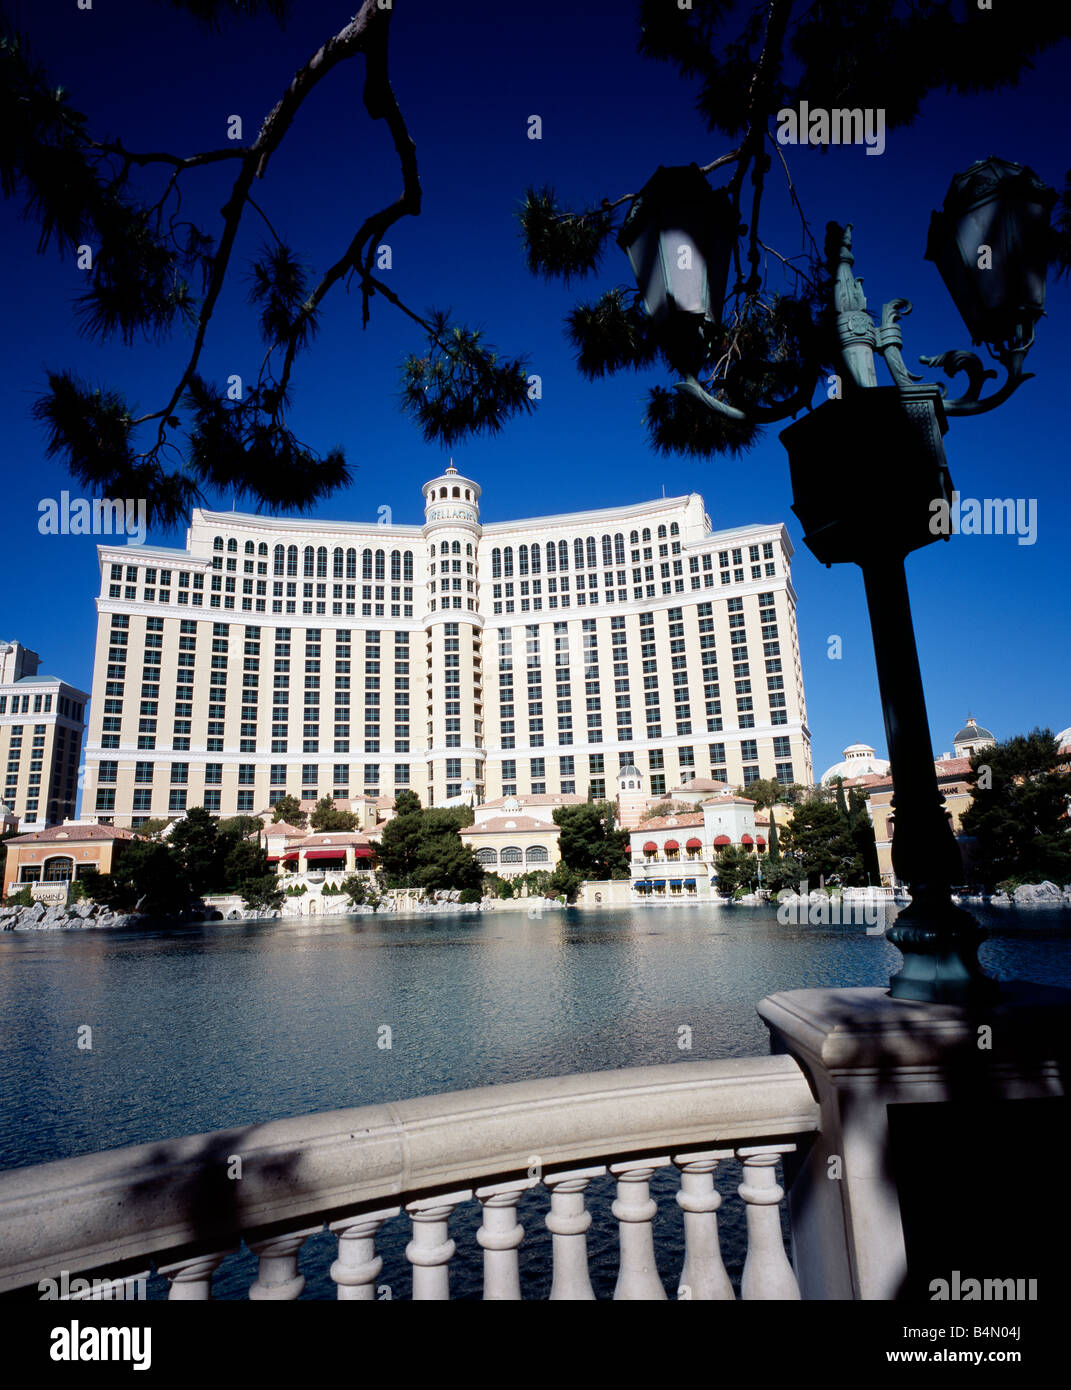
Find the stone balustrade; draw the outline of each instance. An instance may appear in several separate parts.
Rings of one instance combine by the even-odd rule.
[[[450,1267],[457,1250],[450,1221],[462,1204],[479,1203],[484,1299],[520,1299],[520,1261],[525,1238],[517,1207],[525,1195],[546,1198],[541,1217],[552,1237],[551,1301],[593,1299],[586,1238],[592,1222],[584,1193],[595,1178],[612,1177],[620,1254],[615,1299],[666,1299],[664,1278],[676,1279],[677,1297],[707,1301],[735,1297],[722,1257],[717,1221],[724,1197],[714,1187],[718,1164],[734,1158],[742,1164],[748,1247],[741,1288],[744,1299],[796,1299],[801,1295],[782,1240],[777,1162],[819,1128],[819,1107],[796,1060],[777,1056],[672,1064],[536,1080],[314,1115],[146,1144],[0,1173],[0,1292],[30,1288],[62,1271],[120,1278],[123,1270],[153,1266],[169,1280],[172,1300],[207,1300],[215,1271],[244,1241],[259,1263],[250,1299],[296,1300],[306,1283],[297,1265],[303,1242],[326,1228],[337,1237],[337,1254],[329,1270],[340,1300],[373,1300],[382,1266],[376,1241],[386,1223],[408,1222],[413,1299],[438,1301],[450,1298]],[[652,1224],[658,1208],[650,1184],[660,1171],[680,1174],[676,1202],[683,1214],[684,1256],[680,1270],[658,1269]]]

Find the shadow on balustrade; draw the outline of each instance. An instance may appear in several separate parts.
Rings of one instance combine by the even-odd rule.
[[[932,1013],[908,1002],[898,1020],[898,1035],[883,1047],[880,1032],[866,1039],[866,1069],[838,1089],[843,1134],[873,1121],[875,1101],[885,1109],[889,1137],[883,1153],[884,1176],[896,1191],[908,1270],[896,1293],[897,1300],[933,1302],[942,1292],[939,1280],[962,1292],[965,1279],[1023,1282],[980,1297],[1025,1298],[1053,1304],[1071,1294],[1067,1270],[1071,1246],[1071,1213],[1061,1194],[1071,1105],[1071,995],[1066,991],[1024,982],[1002,982],[1002,996],[995,1005],[965,1008],[957,1038],[936,1039]],[[802,1154],[786,1157],[786,1180],[790,1187],[803,1179],[805,1200],[824,1179]],[[831,1005],[828,1019],[858,1031],[858,1016],[847,999],[840,1013]],[[939,1082],[939,1099],[913,1099],[928,1080]],[[820,1101],[822,1085],[805,1057],[797,1057]]]

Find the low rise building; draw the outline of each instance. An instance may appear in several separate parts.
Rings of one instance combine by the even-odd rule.
[[[585,798],[577,794],[525,794],[494,799],[474,808],[475,823],[460,830],[461,840],[475,851],[476,858],[486,872],[509,878],[534,870],[553,870],[560,860],[558,844],[559,828],[554,821],[554,811],[561,806],[584,804]]]
[[[730,845],[738,845],[757,854],[766,851],[767,838],[756,827],[755,803],[745,798],[721,795],[704,801],[697,811],[652,818],[630,832],[631,889],[634,898],[716,898],[717,861],[720,851]]]
[[[29,885],[44,883],[68,884],[93,869],[104,875],[110,873],[117,857],[127,845],[140,839],[135,832],[119,827],[68,822],[60,825],[16,836],[6,842],[7,854],[4,875],[5,895]]]

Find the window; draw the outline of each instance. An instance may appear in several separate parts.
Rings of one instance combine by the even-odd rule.
[[[170,779],[172,785],[179,784],[184,784],[188,782],[189,764],[182,762],[177,762],[171,764]]]
[[[169,811],[174,812],[185,811],[187,804],[187,793],[185,789],[172,789],[169,795]]]

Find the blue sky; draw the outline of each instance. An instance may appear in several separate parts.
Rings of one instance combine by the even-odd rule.
[[[862,739],[885,749],[861,575],[852,565],[825,570],[804,549],[790,502],[787,458],[774,430],[742,460],[663,460],[648,450],[642,416],[647,389],[666,378],[657,372],[582,382],[561,331],[571,304],[629,276],[624,258],[613,248],[599,275],[570,289],[533,280],[525,269],[514,213],[525,185],[551,183],[572,203],[635,191],[659,163],[709,162],[729,144],[705,132],[693,109],[693,89],[667,67],[638,57],[632,5],[548,0],[538,7],[396,0],[391,42],[394,85],[419,153],[425,212],[391,229],[391,285],[414,308],[449,307],[508,353],[524,354],[544,385],[538,409],[497,436],[454,448],[456,465],[481,483],[487,521],[701,492],[715,527],[784,520],[797,549],[793,573],[816,771],[837,760],[844,745]],[[992,415],[953,421],[946,442],[953,479],[963,496],[1037,498],[1038,541],[1027,547],[1012,537],[959,536],[909,557],[908,570],[936,753],[946,750],[969,710],[1000,738],[1045,724],[1057,731],[1071,724],[1066,564],[1071,545],[1065,384],[1071,374],[1068,284],[1050,281],[1048,311],[1029,364],[1038,377]],[[89,689],[98,581],[94,539],[39,535],[38,502],[78,487],[43,454],[42,436],[29,411],[50,367],[68,366],[153,410],[163,401],[189,345],[181,334],[166,345],[100,346],[75,334],[69,309],[82,277],[72,262],[36,254],[36,234],[12,201],[0,207],[0,243],[5,269],[2,393],[6,597],[0,633],[38,649],[45,669]],[[347,19],[353,5],[304,0],[285,32],[268,22],[234,23],[215,36],[164,5],[99,0],[86,12],[69,0],[22,0],[7,8],[99,134],[120,135],[130,148],[189,152],[224,144],[228,116],[240,113],[250,139],[299,64]],[[1067,46],[1043,57],[1017,92],[966,99],[933,97],[912,129],[890,133],[880,158],[858,148],[785,150],[816,237],[829,219],[855,223],[856,270],[864,277],[872,311],[897,295],[915,303],[905,326],[905,359],[971,344],[934,267],[923,260],[928,220],[954,173],[989,153],[1031,164],[1050,185],[1062,184],[1067,152],[1057,105],[1066,84]],[[344,445],[355,483],[319,509],[324,517],[374,520],[384,504],[399,523],[421,520],[420,484],[446,461],[397,410],[400,358],[421,345],[415,325],[382,302],[362,333],[359,296],[335,293],[326,303],[320,334],[295,375],[294,428],[318,450]],[[362,60],[332,75],[309,101],[255,196],[274,224],[316,273],[335,260],[366,213],[393,197],[400,181],[385,127],[367,121],[360,99]],[[216,312],[201,370],[209,377],[254,376],[263,353],[247,305],[243,263]],[[788,255],[800,250],[800,227],[774,168],[768,181],[762,239]],[[214,232],[230,176],[225,166],[187,177],[186,205]],[[237,248],[244,263],[265,237],[251,214]],[[149,533],[153,544],[183,544],[179,531]],[[529,115],[541,115],[543,139],[527,138]],[[830,635],[842,637],[843,659],[827,659]]]

